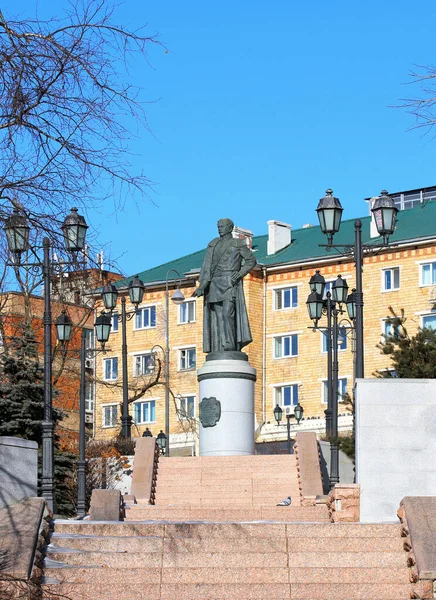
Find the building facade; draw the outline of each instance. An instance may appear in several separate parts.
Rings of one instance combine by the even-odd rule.
[[[355,285],[354,257],[321,247],[326,241],[319,227],[309,225],[295,231],[284,222],[268,221],[268,236],[253,236],[244,229],[236,229],[234,235],[246,238],[257,258],[258,266],[243,280],[253,342],[244,349],[257,372],[255,388],[256,440],[268,441],[286,436],[286,427],[275,423],[273,410],[277,403],[290,411],[299,402],[304,408],[304,417],[298,429],[321,432],[325,429],[324,412],[327,405],[327,350],[324,317],[315,331],[309,318],[306,304],[310,279],[317,269],[325,277],[328,289],[339,274],[348,282],[350,292]],[[199,398],[196,370],[206,360],[202,350],[203,299],[192,298],[205,250],[138,274],[147,288],[138,312],[127,323],[129,398],[152,384],[130,407],[133,420],[132,436],[141,436],[146,427],[155,435],[165,428],[165,378],[161,375],[157,382],[153,356],[160,356],[163,362],[166,343],[166,320],[168,315],[168,339],[170,362],[170,426],[172,447],[195,448]],[[395,334],[396,323],[392,316],[404,311],[408,332],[413,335],[420,327],[436,327],[436,202],[431,200],[436,194],[436,188],[426,188],[424,192],[413,190],[409,193],[420,200],[407,209],[409,192],[396,193],[405,208],[399,212],[396,229],[388,247],[365,250],[363,265],[365,377],[373,377],[377,371],[390,368],[389,360],[377,346],[386,336]],[[108,352],[97,359],[95,434],[97,438],[110,438],[119,432],[122,394],[121,366],[121,332],[118,320],[114,319]],[[345,309],[339,320],[339,399],[352,391],[354,374],[354,336]],[[379,245],[380,241],[370,217],[362,217],[362,237],[365,245]],[[354,244],[354,220],[343,221],[334,241],[339,244]],[[186,301],[177,306],[170,301],[166,315],[166,281],[170,296],[179,283]],[[352,418],[345,404],[339,406],[339,429],[344,431],[352,427]],[[121,289],[128,283],[128,279],[117,282]],[[174,269],[181,275],[180,281],[175,279]],[[127,302],[128,312],[134,308]],[[292,434],[297,428],[293,422]]]

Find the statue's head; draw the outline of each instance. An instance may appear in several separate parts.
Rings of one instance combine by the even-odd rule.
[[[234,227],[234,224],[232,220],[227,218],[225,218],[219,220],[217,225],[219,234],[222,236],[232,232]]]

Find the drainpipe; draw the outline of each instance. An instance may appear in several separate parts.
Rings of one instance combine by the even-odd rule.
[[[266,322],[267,312],[266,308],[267,292],[267,270],[265,266],[262,267],[263,277],[263,318],[262,341],[262,419],[263,425],[266,421]]]

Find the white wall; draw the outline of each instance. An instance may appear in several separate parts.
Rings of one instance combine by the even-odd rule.
[[[436,380],[418,379],[359,379],[357,383],[356,414],[356,478],[361,487],[361,522],[397,521],[396,512],[403,496],[436,495]]]

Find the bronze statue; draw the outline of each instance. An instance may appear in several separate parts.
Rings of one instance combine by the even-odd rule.
[[[235,224],[229,219],[219,219],[218,224],[219,237],[212,240],[208,245],[199,278],[199,286],[193,295],[198,297],[204,295],[203,349],[204,353],[230,351],[239,351],[252,340],[246,307],[242,279],[256,266],[256,259],[244,240],[233,238],[232,233]]]

